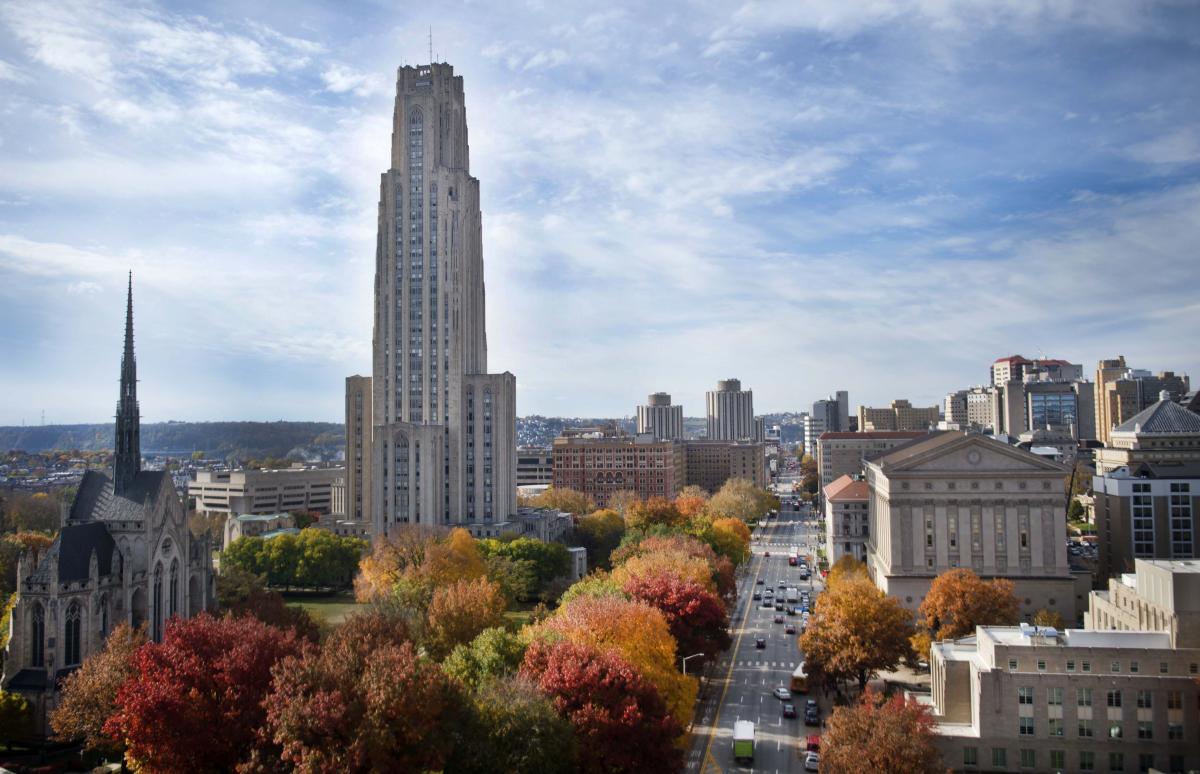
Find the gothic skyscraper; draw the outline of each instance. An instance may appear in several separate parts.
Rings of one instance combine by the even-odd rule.
[[[371,505],[374,533],[386,534],[395,523],[477,524],[504,521],[515,511],[515,378],[511,373],[487,374],[479,181],[470,175],[463,81],[447,63],[398,69],[390,167],[382,176],[378,216],[373,347]]]
[[[115,417],[116,423],[114,473],[114,487],[118,493],[124,491],[131,483],[140,469],[141,460],[140,449],[140,415],[136,392],[137,383],[133,336],[132,277],[130,272],[128,283],[124,346],[121,364],[119,396]]]

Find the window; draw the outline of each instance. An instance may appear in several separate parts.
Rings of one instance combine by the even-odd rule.
[[[1115,721],[1110,724],[1108,735],[1109,739],[1121,739],[1123,736],[1123,729],[1121,723]]]
[[[1152,692],[1148,690],[1138,690],[1137,695],[1137,707],[1139,708],[1152,709],[1153,705],[1152,696]]]
[[[1167,691],[1167,709],[1182,710],[1182,692],[1177,690]]]
[[[1147,772],[1155,767],[1155,756],[1151,753],[1139,754],[1139,771],[1143,772]]]
[[[1031,749],[1020,749],[1020,755],[1021,759],[1020,764],[1022,768],[1036,768],[1036,751]]]
[[[971,746],[963,747],[963,762],[964,766],[978,766],[978,748]]]
[[[1079,688],[1077,691],[1077,705],[1083,707],[1090,707],[1093,703],[1092,688]]]
[[[1085,660],[1081,662],[1081,672],[1091,672],[1091,665],[1090,661]]]
[[[1066,660],[1066,672],[1075,672],[1075,660]]]
[[[1109,770],[1113,772],[1124,772],[1124,758],[1123,753],[1117,752],[1111,752],[1109,755]]]
[[[1018,667],[1017,659],[1009,659],[1008,665],[1009,671],[1016,671]]]
[[[1129,673],[1138,673],[1140,668],[1139,661],[1130,661],[1129,666]]]
[[[1048,718],[1048,735],[1051,737],[1056,737],[1060,738],[1064,736],[1064,729],[1063,720],[1060,718]]]
[[[1138,726],[1137,731],[1138,739],[1148,740],[1153,738],[1153,721],[1138,721]]]
[[[80,641],[81,627],[81,615],[79,603],[71,602],[67,612],[65,622],[65,643],[64,666],[79,664],[81,660],[81,645]]]
[[[1094,752],[1090,751],[1081,751],[1079,754],[1079,769],[1082,771],[1092,771],[1095,767],[1095,763]]]
[[[1033,705],[1033,687],[1018,687],[1018,699],[1020,705]]]
[[[1160,662],[1159,666],[1159,670],[1160,674],[1167,674],[1169,670],[1168,662]]]
[[[1006,748],[992,748],[992,766],[1000,768],[1004,768],[1007,766],[1006,753]]]
[[[1061,706],[1063,703],[1063,697],[1064,689],[1060,687],[1053,687],[1048,689],[1047,690],[1047,702],[1048,706]]]
[[[44,667],[45,619],[44,609],[41,604],[37,602],[34,606],[31,618],[31,641],[30,662],[32,667]]]
[[[1121,671],[1120,660],[1116,660],[1111,662],[1110,671],[1114,673],[1118,673]]]
[[[1019,734],[1022,736],[1034,736],[1034,719],[1031,717],[1021,717],[1019,720]]]
[[[1153,501],[1150,491],[1150,484],[1135,484],[1133,486],[1133,494],[1131,498],[1131,518],[1132,522],[1134,555],[1140,557],[1148,557],[1154,554],[1154,530]]]
[[[1065,768],[1065,751],[1061,750],[1049,750],[1050,766],[1051,768],[1060,771]]]
[[[1037,670],[1040,672],[1044,672],[1046,669],[1046,661],[1043,659],[1037,659]]]
[[[1109,690],[1107,693],[1107,706],[1111,708],[1118,708],[1122,707],[1121,690]]]
[[[1089,719],[1078,719],[1078,736],[1081,738],[1092,738],[1093,734],[1092,721]]]

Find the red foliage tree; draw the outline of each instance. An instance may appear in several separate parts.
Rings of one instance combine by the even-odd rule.
[[[267,713],[266,733],[275,744],[281,745],[284,758],[300,772],[425,771],[443,768],[451,736],[443,731],[453,726],[460,703],[454,687],[436,663],[418,656],[411,642],[405,640],[406,630],[403,623],[377,612],[353,617],[331,635],[321,650],[310,649],[302,656],[282,660],[275,669],[275,688],[265,702]]]
[[[158,772],[188,772],[231,771],[250,754],[266,714],[261,703],[271,687],[271,667],[282,658],[299,653],[304,646],[293,630],[281,630],[249,617],[216,619],[202,614],[192,619],[169,621],[162,643],[145,643],[133,654],[133,676],[122,685],[116,697],[116,711],[104,726],[107,734],[127,742],[127,755],[143,769]]]
[[[552,700],[557,711],[573,725],[578,743],[580,774],[605,774],[611,772],[678,771],[683,767],[682,752],[674,743],[682,732],[681,726],[671,717],[661,694],[626,661],[612,652],[600,652],[584,646],[562,641],[552,644],[536,641],[526,652],[521,672]]]
[[[726,609],[721,600],[698,583],[665,573],[629,578],[622,589],[634,599],[643,601],[661,611],[677,644],[678,656],[682,657],[702,652],[706,654],[705,661],[714,660],[721,651],[729,647],[731,640],[728,630],[729,621]]]

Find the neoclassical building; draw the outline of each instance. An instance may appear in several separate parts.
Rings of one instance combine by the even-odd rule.
[[[44,719],[46,710],[54,705],[59,681],[104,645],[107,635],[117,623],[147,624],[151,638],[160,640],[166,623],[171,616],[189,617],[216,605],[208,539],[198,539],[189,532],[185,507],[166,472],[141,470],[139,415],[133,345],[132,295],[130,282],[116,426],[115,460],[112,472],[88,471],[84,476],[76,496],[52,545],[42,553],[26,552],[18,562],[18,600],[11,615],[11,637],[5,657],[2,684],[5,689],[21,693],[34,704],[39,725]]]

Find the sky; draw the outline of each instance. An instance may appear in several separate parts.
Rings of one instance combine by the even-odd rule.
[[[704,391],[732,376],[754,391],[756,412],[800,410],[837,389],[849,389],[851,404],[938,403],[947,392],[987,381],[991,361],[1010,354],[1067,358],[1093,373],[1098,359],[1124,354],[1132,367],[1200,374],[1200,6],[1193,2],[1109,0],[817,0],[623,3],[529,2],[108,2],[27,0],[0,4],[0,424],[87,423],[111,417],[116,402],[127,270],[133,272],[141,407],[145,420],[342,420],[345,375],[369,373],[378,178],[388,163],[395,67],[430,61],[448,61],[465,80],[472,170],[482,188],[489,369],[517,375],[519,415],[625,416],[653,391],[669,391],[690,417],[704,414]]]

